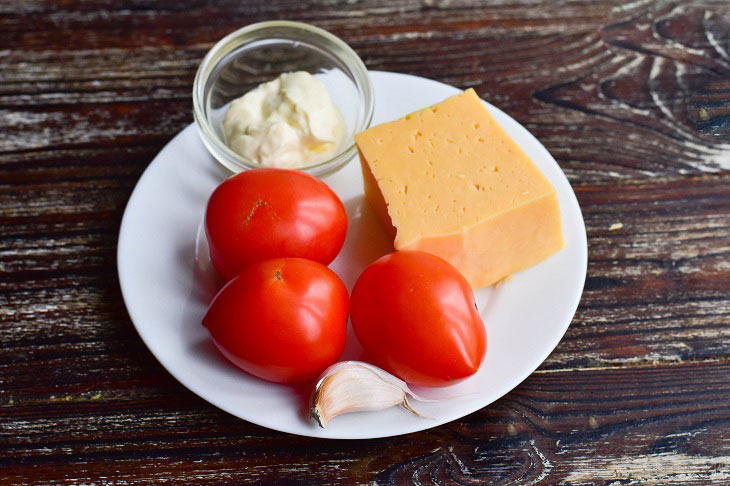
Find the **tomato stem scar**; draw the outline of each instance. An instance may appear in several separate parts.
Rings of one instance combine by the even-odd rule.
[[[282,280],[281,274],[281,270],[280,269],[276,269],[278,270],[275,270],[275,278],[278,280]]]
[[[260,197],[254,204],[250,212],[247,216],[246,219],[246,223],[249,223],[258,209],[263,206],[270,207],[268,203],[262,199]]]

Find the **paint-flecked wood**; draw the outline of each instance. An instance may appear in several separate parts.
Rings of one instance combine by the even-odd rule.
[[[450,0],[344,1],[80,1],[0,0],[0,484],[220,484],[721,484],[730,482],[730,13],[727,1]],[[573,184],[584,215],[588,235],[589,265],[584,296],[568,333],[545,363],[519,387],[490,406],[444,426],[401,437],[361,441],[323,441],[274,432],[231,417],[188,392],[161,367],[139,339],[126,312],[117,283],[115,253],[121,215],[135,183],[153,157],[173,135],[192,121],[190,91],[197,64],[215,41],[241,25],[280,17],[309,22],[338,34],[359,53],[369,68],[422,75],[477,92],[524,124],[551,151]]]

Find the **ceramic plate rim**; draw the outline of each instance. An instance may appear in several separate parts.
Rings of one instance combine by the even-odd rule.
[[[158,344],[152,341],[141,323],[144,319],[131,301],[129,282],[131,278],[126,270],[125,259],[129,256],[125,252],[128,238],[133,225],[132,212],[140,195],[138,188],[143,187],[147,179],[153,177],[157,161],[163,158],[175,143],[180,143],[194,127],[192,123],[175,135],[152,160],[137,182],[128,201],[122,218],[117,245],[117,273],[123,299],[132,323],[146,346],[164,368],[181,384],[200,397],[217,407],[235,416],[264,427],[283,432],[306,436],[323,438],[355,439],[389,437],[424,430],[458,419],[487,406],[507,394],[533,373],[555,348],[564,335],[573,319],[582,295],[587,271],[587,241],[584,222],[578,201],[567,178],[555,160],[540,142],[521,125],[501,110],[485,102],[492,113],[510,120],[517,125],[529,142],[555,165],[561,176],[560,184],[573,210],[580,217],[573,222],[579,225],[581,241],[578,247],[579,272],[582,276],[579,288],[574,289],[568,306],[571,310],[570,317],[556,334],[553,342],[544,347],[545,354],[536,359],[519,375],[512,380],[510,385],[499,396],[473,407],[468,411],[442,420],[424,421],[423,426],[396,433],[350,434],[308,434],[283,428],[277,428],[275,424],[259,421],[254,417],[242,415],[239,411],[220,401],[194,384],[189,378],[164,361],[164,353],[158,349]],[[379,71],[369,71],[374,85],[388,79],[408,77],[425,84],[431,83],[439,89],[449,88],[457,93],[458,89],[440,82],[411,75]],[[355,159],[347,164],[357,163]]]

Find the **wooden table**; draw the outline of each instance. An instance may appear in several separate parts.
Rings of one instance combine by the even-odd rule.
[[[0,484],[315,484],[453,484],[717,484],[730,482],[730,7],[727,1],[425,0],[303,2],[290,0],[251,1],[0,1]],[[192,119],[191,86],[198,63],[216,40],[244,24],[275,18],[303,20],[329,30],[351,44],[370,68],[425,76],[476,92],[523,123],[554,155],[576,190],[586,222],[589,247],[588,275],[581,304],[563,341],[538,370],[506,397],[464,418],[424,432],[378,440],[326,441],[274,432],[225,414],[185,389],[161,367],[140,340],[126,312],[117,283],[115,253],[121,215],[134,184],[158,151]]]

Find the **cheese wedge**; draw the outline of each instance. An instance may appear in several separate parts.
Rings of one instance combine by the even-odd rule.
[[[461,271],[474,289],[490,285],[553,254],[563,246],[560,212],[555,190],[527,156],[496,122],[473,90],[469,90],[398,120],[373,127],[355,136],[363,173],[365,197],[394,242],[395,249],[425,251],[444,258]]]

